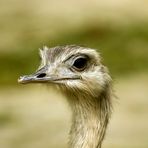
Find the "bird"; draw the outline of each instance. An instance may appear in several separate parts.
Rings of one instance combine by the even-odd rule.
[[[70,148],[101,148],[111,116],[113,108],[112,98],[113,94],[112,87],[112,79],[109,72],[108,68],[103,64],[101,54],[98,50],[83,46],[75,45],[60,45],[62,46],[51,47],[43,46],[39,51],[41,62],[39,67],[36,72],[30,75],[20,76],[18,82],[22,84],[34,83],[38,83],[49,84],[50,87],[55,87],[60,93],[64,94],[70,106],[72,113],[71,121],[72,121],[71,129],[69,133],[69,139],[68,144]]]

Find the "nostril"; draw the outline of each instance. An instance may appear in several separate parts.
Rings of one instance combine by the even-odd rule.
[[[37,78],[42,78],[46,76],[46,74],[44,73],[42,73],[38,75]]]

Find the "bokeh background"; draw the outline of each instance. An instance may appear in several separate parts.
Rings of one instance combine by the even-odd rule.
[[[104,58],[104,62],[109,68],[114,80],[114,89],[119,99],[114,101],[114,111],[103,146],[113,148],[148,148],[148,0],[106,0],[102,1],[98,0],[63,0],[59,1],[55,0],[0,0],[0,148],[67,148],[66,144],[68,137],[68,133],[70,126],[70,110],[65,100],[61,95],[56,93],[50,88],[40,85],[18,85],[17,80],[20,75],[32,73],[36,69],[39,64],[38,49],[44,45],[51,47],[56,45],[75,44],[84,45],[89,47],[98,49]]]

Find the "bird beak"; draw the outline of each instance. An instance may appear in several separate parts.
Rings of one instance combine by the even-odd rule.
[[[38,71],[33,74],[30,75],[20,76],[19,80],[18,78],[18,83],[24,84],[29,83],[43,83],[49,81],[51,81],[51,83],[54,79],[55,78],[51,76],[47,76],[46,71],[47,73],[47,67],[44,67],[38,70]]]
[[[49,77],[49,75],[47,78],[45,73],[44,73],[37,75],[36,74],[30,75],[20,76],[19,80],[18,78],[18,83],[24,84],[31,83],[48,83],[46,82],[53,83],[60,83],[60,81],[69,80],[76,80],[81,78],[76,76],[75,76],[71,78],[66,77],[58,78],[53,76]]]
[[[49,82],[55,81],[54,80],[54,78],[50,77],[46,77],[46,74],[44,73],[40,73],[42,74],[37,74],[39,75],[35,74],[22,76],[18,79],[18,82],[22,84],[31,83],[42,83],[50,81]]]
[[[48,83],[46,82],[53,83],[60,83],[61,81],[72,80],[80,79],[80,77],[76,75],[71,75],[67,76],[63,75],[53,75],[55,74],[47,75],[46,73],[46,69],[44,69],[46,68],[42,69],[31,75],[20,76],[19,80],[18,78],[18,83],[24,84],[31,83]]]

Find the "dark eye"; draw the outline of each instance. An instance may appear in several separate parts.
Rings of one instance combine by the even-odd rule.
[[[81,71],[85,69],[87,65],[87,58],[82,57],[77,59],[76,59],[73,64],[73,68],[74,68],[79,71]]]

